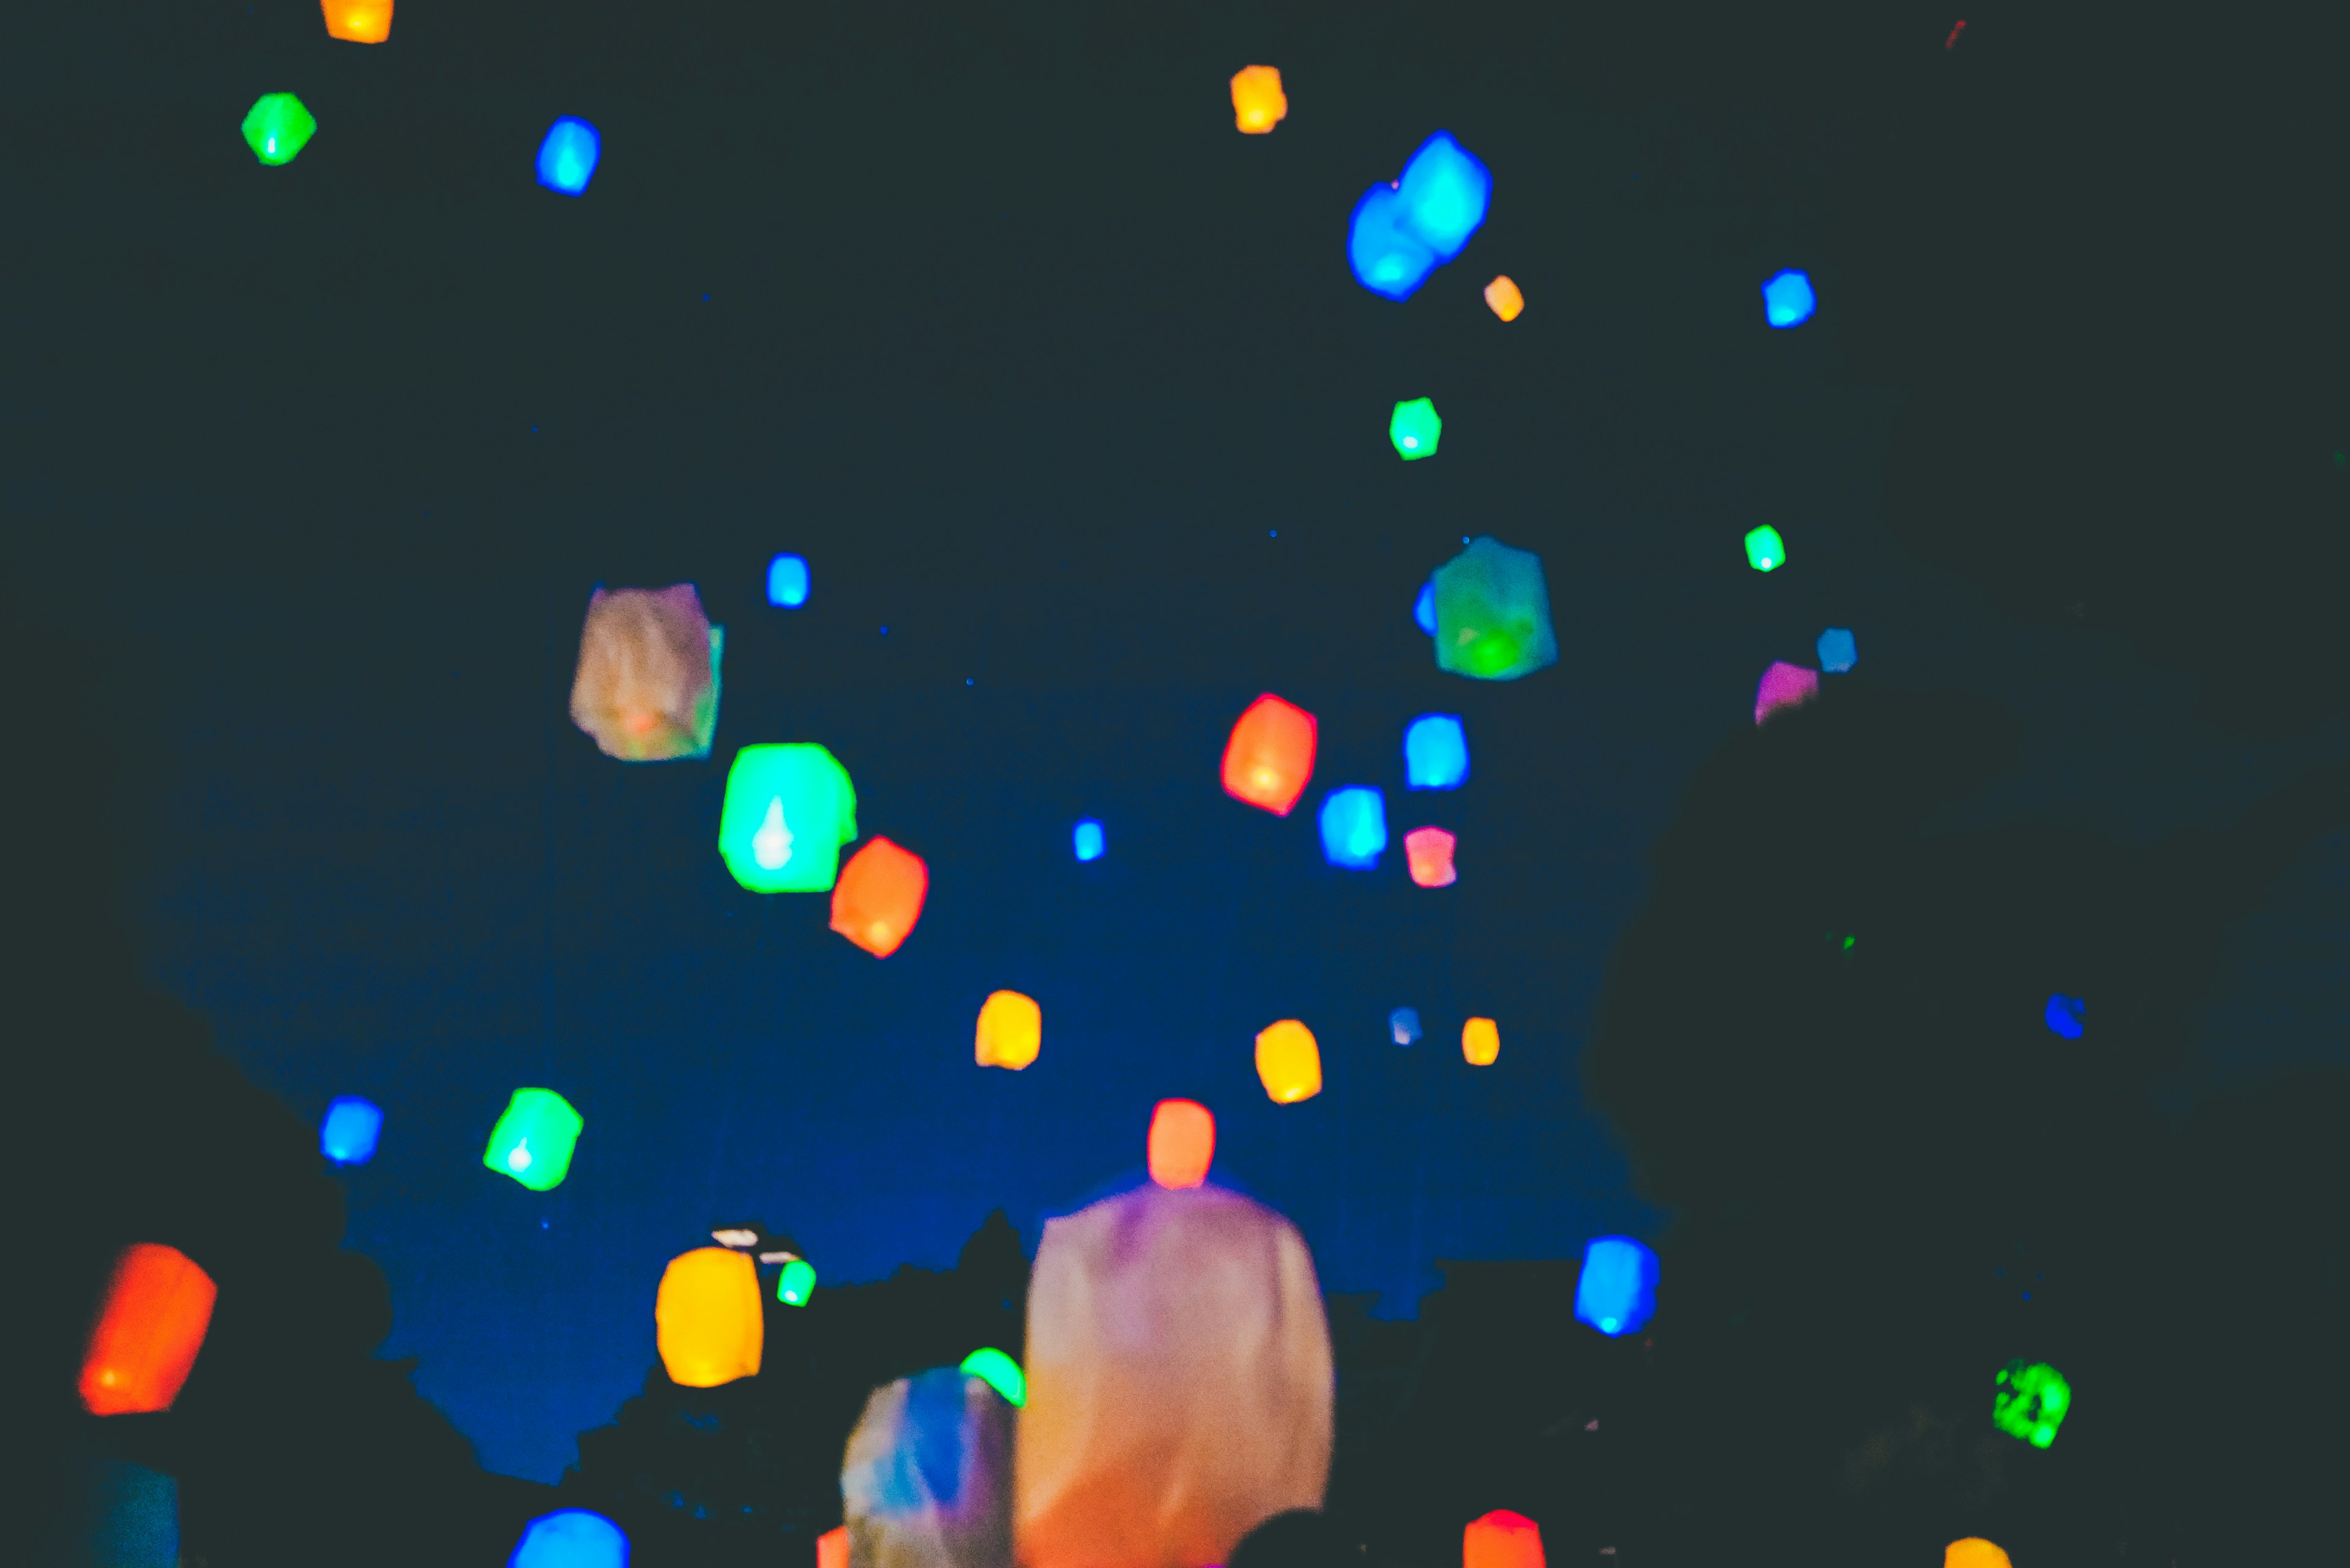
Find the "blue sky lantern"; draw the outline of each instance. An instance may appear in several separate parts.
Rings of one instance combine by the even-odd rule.
[[[565,1509],[531,1520],[508,1561],[507,1568],[626,1568],[629,1554],[629,1538],[616,1523],[588,1510]]]
[[[1355,278],[1363,287],[1389,299],[1402,300],[1417,291],[1440,263],[1432,248],[1405,227],[1398,189],[1383,182],[1371,187],[1356,204],[1348,223],[1347,260]]]
[[[1345,786],[1326,794],[1320,811],[1319,826],[1326,859],[1334,867],[1349,869],[1374,869],[1388,843],[1382,794],[1374,786]]]
[[[1489,169],[1447,131],[1440,130],[1423,142],[1405,166],[1397,190],[1404,227],[1434,252],[1440,265],[1457,257],[1486,217],[1493,183]]]
[[[2049,1030],[2064,1039],[2079,1039],[2084,1037],[2085,1003],[2085,998],[2056,993],[2049,997],[2044,1009],[2044,1022]]]
[[[1079,862],[1087,863],[1100,859],[1106,851],[1106,834],[1103,825],[1096,819],[1087,818],[1076,823],[1073,830],[1073,847],[1076,857]]]
[[[1423,634],[1433,637],[1437,629],[1437,617],[1434,584],[1431,580],[1421,585],[1413,602],[1412,616],[1415,624]]]
[[[778,554],[772,558],[767,569],[766,589],[768,603],[778,607],[796,608],[806,605],[809,595],[810,575],[808,564],[803,556],[791,554]]]
[[[1761,286],[1768,327],[1776,329],[1787,329],[1800,326],[1813,317],[1817,307],[1813,284],[1805,272],[1789,269],[1775,274]]]
[[[1422,1024],[1416,1009],[1409,1007],[1399,1007],[1391,1012],[1388,1022],[1390,1036],[1396,1045],[1408,1047],[1422,1037]]]
[[[1421,790],[1449,790],[1460,788],[1469,774],[1469,755],[1463,725],[1459,715],[1432,713],[1416,718],[1407,728],[1404,742],[1408,788]]]
[[[332,1101],[320,1126],[321,1154],[338,1165],[357,1165],[368,1162],[376,1151],[384,1116],[380,1108],[369,1100],[356,1096],[342,1096]]]
[[[1656,1289],[1659,1273],[1659,1261],[1652,1250],[1627,1236],[1594,1238],[1587,1243],[1576,1286],[1574,1316],[1610,1337],[1638,1332],[1654,1315]]]
[[[577,197],[585,193],[600,159],[600,135],[590,123],[576,117],[563,116],[552,124],[541,142],[536,160],[536,175],[539,184],[563,194]]]
[[[1815,645],[1821,670],[1825,672],[1848,672],[1856,663],[1856,642],[1853,632],[1849,629],[1830,628],[1821,633]]]

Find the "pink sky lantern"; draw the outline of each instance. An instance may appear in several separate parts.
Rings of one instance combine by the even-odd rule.
[[[1819,671],[1781,661],[1774,661],[1762,675],[1756,692],[1754,721],[1760,725],[1773,710],[1800,704],[1814,699],[1819,692]]]
[[[1423,826],[1406,835],[1404,840],[1410,877],[1416,885],[1425,888],[1440,888],[1452,885],[1458,879],[1453,859],[1457,836],[1438,826]]]

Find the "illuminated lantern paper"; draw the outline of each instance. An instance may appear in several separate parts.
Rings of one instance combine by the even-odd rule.
[[[1281,1020],[1263,1030],[1255,1036],[1255,1065],[1268,1096],[1277,1104],[1294,1104],[1316,1096],[1322,1088],[1322,1074],[1317,1044],[1311,1031],[1299,1020]]]
[[[1500,1042],[1497,1023],[1490,1018],[1473,1017],[1465,1021],[1461,1040],[1463,1058],[1469,1064],[1480,1066],[1491,1065],[1498,1059]]]
[[[1490,171],[1447,131],[1439,130],[1423,142],[1406,164],[1397,186],[1403,224],[1434,252],[1440,265],[1454,260],[1483,222],[1489,207],[1492,183]]]
[[[999,991],[989,994],[979,1014],[976,1035],[975,1058],[979,1065],[1021,1070],[1036,1061],[1041,1045],[1041,1008],[1032,998],[1015,992]]]
[[[1434,455],[1439,448],[1442,421],[1430,399],[1421,398],[1397,403],[1392,410],[1389,432],[1391,441],[1401,459],[1409,462]]]
[[[508,1561],[507,1568],[627,1568],[630,1557],[628,1535],[614,1522],[591,1511],[566,1508],[531,1521]]]
[[[1504,323],[1513,321],[1523,311],[1524,300],[1519,286],[1505,274],[1495,277],[1484,289],[1483,297],[1493,313]]]
[[[1016,1361],[1000,1349],[984,1347],[971,1353],[960,1365],[959,1371],[983,1379],[1008,1403],[1016,1409],[1026,1404],[1025,1376]]]
[[[1970,1537],[1950,1542],[1946,1548],[1944,1568],[2012,1568],[2010,1557],[2002,1549],[1988,1540]]]
[[[1469,774],[1469,753],[1462,722],[1459,715],[1432,713],[1419,716],[1408,726],[1403,742],[1408,788],[1418,790],[1452,790],[1462,786]]]
[[[600,135],[589,121],[566,115],[554,121],[542,140],[536,161],[536,178],[541,186],[575,198],[584,194],[600,160]]]
[[[658,1351],[671,1381],[681,1386],[708,1388],[758,1375],[764,1345],[764,1311],[755,1267],[748,1254],[719,1246],[692,1249],[669,1262],[658,1289],[655,1311]]]
[[[1421,1021],[1415,1009],[1408,1007],[1400,1007],[1394,1010],[1389,1016],[1389,1031],[1395,1044],[1407,1047],[1417,1042],[1422,1035]]]
[[[1538,1526],[1534,1521],[1511,1511],[1498,1509],[1471,1522],[1464,1531],[1463,1568],[1544,1568],[1544,1552]]]
[[[487,1168],[512,1178],[534,1191],[550,1190],[565,1179],[584,1120],[561,1095],[545,1088],[515,1089],[506,1108],[494,1128],[483,1161]]]
[[[1288,105],[1277,67],[1252,64],[1237,73],[1230,79],[1231,97],[1238,130],[1244,134],[1268,134],[1286,115]]]
[[[1830,628],[1823,631],[1814,645],[1823,672],[1847,673],[1856,664],[1856,645],[1854,634],[1850,629]]]
[[[2009,1363],[1996,1376],[1992,1422],[1997,1428],[2043,1449],[2050,1447],[2071,1406],[2070,1384],[2051,1366],[2044,1363],[2027,1365],[2019,1359]]]
[[[279,166],[292,161],[316,132],[317,122],[299,99],[291,93],[276,92],[264,95],[253,104],[241,126],[242,135],[257,159],[266,166]]]
[[[847,1528],[845,1524],[827,1532],[818,1537],[816,1543],[816,1568],[851,1568],[851,1552]]]
[[[766,592],[769,604],[779,607],[795,608],[804,606],[808,599],[811,585],[809,565],[804,557],[790,554],[777,554],[769,563],[766,580]]]
[[[584,622],[570,706],[571,718],[605,754],[628,762],[655,762],[708,756],[717,718],[723,629],[709,623],[692,584],[679,584],[659,589],[595,590]]]
[[[1374,786],[1346,786],[1326,794],[1319,815],[1319,831],[1326,860],[1334,867],[1348,869],[1375,869],[1388,844],[1383,796]]]
[[[2084,1037],[2085,1029],[2085,999],[2056,993],[2050,996],[2043,1011],[2043,1021],[2050,1031],[2065,1039],[2079,1039]]]
[[[1760,725],[1773,711],[1802,704],[1816,697],[1819,691],[1819,675],[1817,671],[1781,661],[1774,661],[1766,670],[1759,681],[1754,704],[1754,722]]]
[[[785,1264],[778,1276],[776,1298],[785,1305],[805,1306],[812,1295],[817,1278],[816,1270],[805,1259],[793,1259]]]
[[[1816,299],[1812,283],[1807,274],[1799,270],[1782,270],[1761,285],[1768,326],[1774,329],[1793,328],[1810,319],[1815,312]]]
[[[1432,580],[1421,585],[1415,597],[1412,608],[1413,623],[1425,635],[1433,636],[1437,629],[1434,586]]]
[[[1106,832],[1100,821],[1088,818],[1076,824],[1072,834],[1073,852],[1080,863],[1088,863],[1101,858],[1106,851]]]
[[[1434,574],[1438,626],[1433,648],[1440,669],[1481,680],[1514,680],[1555,663],[1557,656],[1545,582],[1539,556],[1505,545],[1489,536],[1481,536]]]
[[[1435,250],[1407,228],[1397,188],[1385,182],[1373,185],[1358,201],[1349,218],[1347,257],[1353,275],[1363,287],[1389,299],[1403,300],[1418,290],[1439,264]]]
[[[1785,563],[1786,555],[1783,540],[1775,528],[1766,524],[1752,529],[1744,535],[1743,542],[1750,566],[1759,572],[1769,573]]]
[[[848,774],[823,745],[806,742],[744,746],[729,768],[717,846],[737,884],[753,892],[825,891],[835,888],[841,847],[857,837],[856,794]]]
[[[1457,842],[1455,835],[1442,828],[1430,826],[1413,830],[1405,836],[1407,863],[1412,881],[1419,887],[1434,888],[1452,886],[1458,877],[1453,859]]]
[[[1574,1311],[1575,1317],[1612,1338],[1640,1330],[1653,1316],[1659,1270],[1656,1253],[1628,1236],[1594,1238],[1586,1246],[1576,1285]]]
[[[830,929],[877,957],[885,959],[897,951],[920,919],[927,892],[928,876],[925,861],[883,836],[875,836],[843,867],[832,899]]]
[[[874,1388],[847,1447],[839,1477],[853,1568],[1012,1568],[1012,1519],[1013,1454],[1017,1414],[985,1378],[956,1367],[941,1367]]]
[[[1143,1186],[1046,1223],[1028,1301],[1027,1388],[1016,1454],[1016,1546],[1023,1568],[1191,1568],[1225,1562],[1250,1529],[1276,1513],[1323,1506],[1331,1451],[1333,1379],[1329,1335],[1311,1257],[1294,1225],[1254,1201],[1216,1188],[1173,1190]]]
[[[331,38],[375,45],[388,40],[393,21],[394,0],[321,0],[326,27]]]
[[[1215,1143],[1214,1116],[1204,1106],[1184,1098],[1160,1101],[1155,1108],[1147,1137],[1148,1167],[1153,1183],[1171,1190],[1202,1186],[1211,1168]]]
[[[140,1241],[125,1248],[115,1262],[106,1295],[89,1334],[79,1379],[82,1405],[93,1415],[149,1414],[170,1410],[192,1370],[206,1334],[218,1291],[206,1272],[176,1248]]]
[[[1285,817],[1304,793],[1314,769],[1317,725],[1313,715],[1268,692],[1255,701],[1234,724],[1222,762],[1222,780],[1226,793],[1245,803]]]
[[[371,1102],[358,1096],[343,1096],[332,1101],[320,1126],[320,1150],[327,1158],[339,1165],[365,1164],[375,1153],[384,1118],[381,1109]]]

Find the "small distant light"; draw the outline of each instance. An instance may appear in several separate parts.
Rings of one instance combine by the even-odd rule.
[[[787,1305],[805,1305],[810,1297],[816,1282],[816,1271],[805,1260],[795,1259],[785,1266],[778,1279],[777,1300]]]
[[[2084,1038],[2085,1026],[2085,999],[2058,993],[2050,995],[2044,1009],[2043,1019],[2048,1030],[2065,1039]]]
[[[768,565],[766,591],[769,604],[779,607],[796,608],[805,605],[809,596],[811,578],[808,564],[804,557],[792,554],[777,554]]]
[[[1083,819],[1075,825],[1073,831],[1073,846],[1076,860],[1083,862],[1092,862],[1102,857],[1106,849],[1106,834],[1103,825],[1096,819]]]
[[[570,115],[559,118],[548,128],[536,157],[536,177],[541,186],[575,198],[585,193],[600,159],[600,135],[589,122]]]
[[[1437,630],[1437,616],[1433,580],[1421,584],[1411,608],[1414,624],[1426,635],[1433,637]]]
[[[375,1154],[384,1117],[382,1110],[371,1102],[358,1096],[343,1096],[332,1101],[319,1128],[321,1153],[338,1165],[365,1164]]]
[[[1769,573],[1785,563],[1786,554],[1783,539],[1774,527],[1765,524],[1748,531],[1743,541],[1750,565],[1757,571]]]
[[[1789,269],[1775,274],[1761,286],[1765,306],[1766,322],[1773,329],[1789,329],[1799,326],[1813,317],[1816,308],[1816,298],[1810,277],[1804,271]]]

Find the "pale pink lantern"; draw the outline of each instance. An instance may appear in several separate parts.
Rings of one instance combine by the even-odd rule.
[[[1404,841],[1409,874],[1414,884],[1425,888],[1440,888],[1451,885],[1458,879],[1453,859],[1457,836],[1438,826],[1424,826],[1406,834]]]
[[[1774,710],[1804,703],[1816,697],[1819,691],[1819,671],[1781,661],[1774,661],[1762,675],[1757,690],[1754,711],[1755,723],[1760,724]]]

